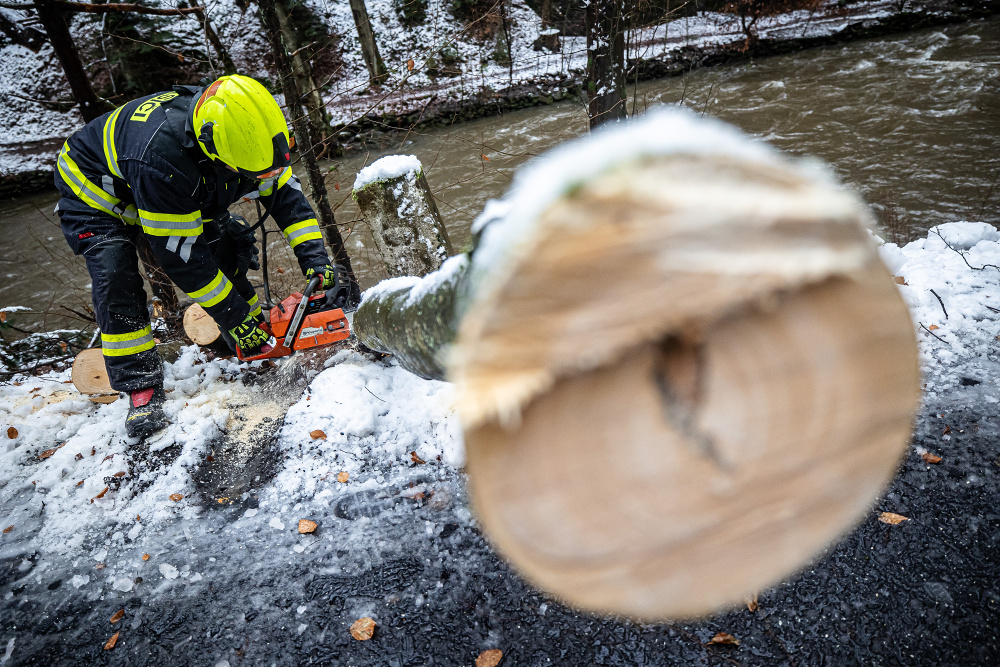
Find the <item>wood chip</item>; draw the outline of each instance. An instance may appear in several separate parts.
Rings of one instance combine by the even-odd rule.
[[[16,439],[18,436],[18,431],[15,427],[11,426],[7,430],[7,435],[9,439]]]
[[[935,454],[928,452],[924,452],[921,456],[924,461],[929,464],[937,464],[942,461],[942,457]]]
[[[942,433],[942,435],[947,435],[951,433],[952,431],[949,425],[946,425]]]
[[[365,641],[371,639],[375,630],[376,624],[370,617],[362,617],[354,622],[350,628],[350,632],[353,638],[360,641]]]
[[[878,520],[884,523],[892,525],[896,525],[908,520],[908,517],[898,514],[890,512],[883,512],[879,515]]]
[[[490,649],[480,653],[475,662],[475,667],[497,667],[503,659],[503,652],[498,649]]]
[[[738,646],[741,642],[730,634],[722,632],[718,632],[708,642],[709,645],[729,645]]]
[[[144,555],[143,553],[142,560],[144,561],[148,561],[150,558],[150,554],[146,553]]]
[[[102,463],[107,461],[113,459],[114,455],[115,454],[112,454],[105,456],[103,460],[102,458]]]
[[[745,603],[747,607],[750,612],[755,612],[758,608],[758,595],[754,594],[753,596],[747,597],[745,599]]]
[[[184,498],[183,494],[175,493],[169,496],[170,501],[178,502]]]
[[[326,435],[324,431],[320,430],[314,430],[310,432],[310,437],[314,440],[319,439],[326,440]]]
[[[341,483],[347,483],[349,479],[349,473],[345,471],[341,471],[337,476],[337,481]]]
[[[74,458],[76,460],[82,460],[83,456],[83,454],[81,453],[77,453]]]
[[[52,456],[56,452],[58,448],[50,449],[46,450],[39,454],[38,459],[46,459]]]
[[[109,489],[109,487],[107,486],[90,501],[93,502],[93,499],[94,500],[103,498]]]
[[[124,616],[124,609],[120,609],[120,610],[116,612],[111,616],[110,621],[111,624],[114,624],[120,621]]]
[[[4,528],[2,532],[3,534],[7,534],[11,532],[13,530],[14,526],[15,525],[11,525],[6,528]]]
[[[81,480],[74,486],[78,487],[84,484],[85,480]]]
[[[298,523],[298,532],[302,534],[306,534],[311,533],[315,531],[317,527],[317,523],[316,522],[304,519],[300,519]]]
[[[105,569],[106,565],[104,562],[100,562],[95,565],[95,569],[97,570],[101,570]]]
[[[120,633],[116,632],[106,643],[104,646],[104,650],[112,650],[116,646]]]
[[[426,462],[418,456],[415,451],[411,451],[410,454],[411,461],[417,464],[425,464]]]
[[[121,471],[114,474],[113,477],[118,478],[124,477],[127,473],[125,471]]]

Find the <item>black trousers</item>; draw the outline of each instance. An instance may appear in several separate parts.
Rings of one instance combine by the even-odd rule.
[[[112,389],[126,392],[163,385],[162,361],[156,352],[136,246],[137,239],[143,232],[139,226],[125,224],[119,219],[90,207],[75,197],[64,196],[59,200],[58,211],[64,235],[74,253],[85,258],[91,279],[92,301],[95,314],[100,329],[105,362]],[[205,235],[222,272],[231,280],[238,293],[249,302],[257,296],[245,273],[237,273],[233,240],[221,231],[219,225],[206,223]]]

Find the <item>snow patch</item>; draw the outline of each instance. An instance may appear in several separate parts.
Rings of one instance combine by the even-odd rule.
[[[359,172],[353,186],[354,192],[361,189],[374,182],[389,180],[412,173],[417,174],[422,170],[422,165],[419,159],[413,155],[388,155],[379,159]]]

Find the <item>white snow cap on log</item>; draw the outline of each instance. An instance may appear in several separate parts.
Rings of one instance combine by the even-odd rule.
[[[422,169],[422,165],[419,159],[413,155],[388,155],[379,159],[359,172],[353,186],[353,190],[359,190],[372,183],[396,178],[411,173],[419,173]]]

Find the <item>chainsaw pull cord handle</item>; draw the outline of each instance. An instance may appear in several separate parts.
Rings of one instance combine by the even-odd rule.
[[[315,275],[309,282],[297,307],[289,326],[288,332],[283,343],[285,347],[291,350],[300,329],[311,297],[318,286],[322,283],[323,279],[322,275]]]
[[[258,222],[250,228],[255,232],[258,227],[262,230],[261,250],[261,265],[263,280],[263,286],[265,293],[265,299],[261,306],[268,310],[274,308],[276,304],[272,301],[269,283],[267,247],[267,236],[268,230],[263,226],[270,214],[273,204],[266,207],[262,213],[259,199],[255,201],[258,217]],[[281,304],[277,304],[280,309]]]

